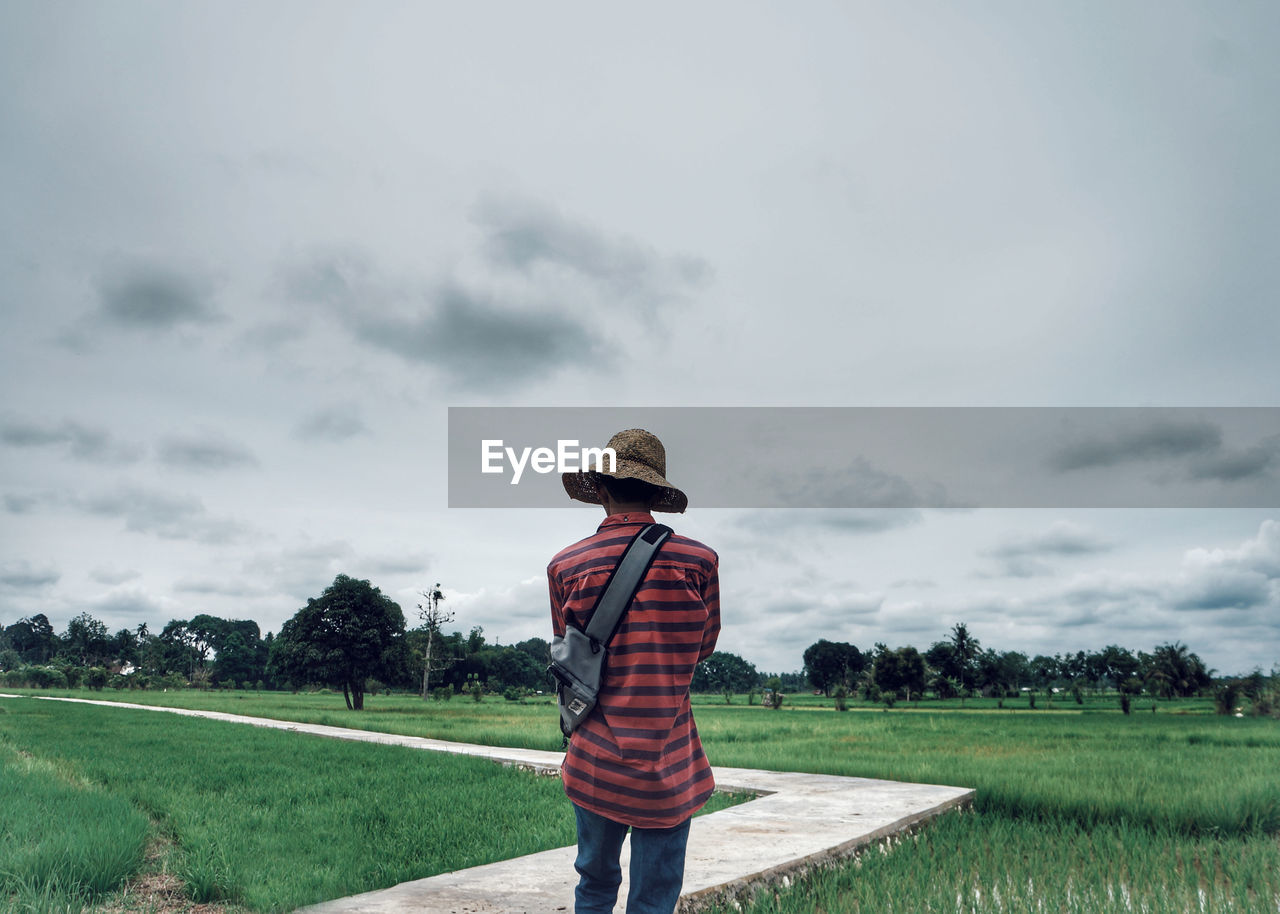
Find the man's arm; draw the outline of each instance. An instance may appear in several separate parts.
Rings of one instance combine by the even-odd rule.
[[[719,600],[718,562],[713,564],[711,572],[704,590],[703,599],[708,611],[699,657],[699,661],[704,660],[714,652],[721,626]]]

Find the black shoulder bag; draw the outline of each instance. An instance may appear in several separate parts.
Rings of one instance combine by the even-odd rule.
[[[608,644],[661,546],[672,533],[672,529],[662,524],[651,524],[642,529],[631,541],[597,601],[586,629],[581,629],[567,622],[564,637],[554,636],[550,647],[551,661],[548,670],[559,682],[557,690],[561,729],[566,738],[585,720],[595,706],[603,674]]]

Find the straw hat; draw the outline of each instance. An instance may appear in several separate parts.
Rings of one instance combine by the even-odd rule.
[[[665,479],[665,448],[656,436],[644,429],[628,429],[615,434],[606,446],[613,449],[617,459],[614,473],[602,472],[597,474],[621,479],[630,478],[650,484],[663,491],[651,509],[656,512],[683,513],[687,506],[687,496]],[[562,472],[562,481],[566,491],[572,499],[591,504],[602,504],[595,482],[597,471]]]

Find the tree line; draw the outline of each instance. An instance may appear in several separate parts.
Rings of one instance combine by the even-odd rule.
[[[179,687],[283,689],[324,686],[342,689],[349,707],[359,710],[368,691],[395,688],[442,700],[460,693],[500,693],[513,698],[555,687],[546,672],[550,643],[537,636],[513,645],[489,644],[480,625],[466,633],[443,631],[454,615],[442,609],[440,584],[422,593],[418,626],[409,629],[402,608],[369,582],[338,574],[333,583],[285,622],[278,635],[262,634],[257,622],[199,614],[188,619],[172,619],[156,634],[145,623],[113,632],[87,612],[75,616],[61,634],[39,613],[0,628],[0,681],[9,686],[123,688]],[[854,694],[891,704],[900,699],[1011,696],[1026,690],[1113,690],[1124,696],[1182,697],[1200,694],[1214,686],[1213,673],[1185,644],[1165,643],[1146,653],[1111,644],[1097,651],[1038,655],[984,648],[964,623],[955,623],[948,635],[922,651],[911,645],[891,649],[881,642],[865,651],[850,643],[820,639],[804,650],[802,671],[765,674],[737,654],[718,650],[696,667],[691,690],[706,693],[796,692],[811,688],[839,698]],[[1246,692],[1262,672],[1239,681]]]
[[[1149,653],[1111,644],[1099,650],[1031,656],[1021,652],[985,649],[964,623],[956,623],[946,638],[934,642],[924,651],[908,646],[891,649],[881,642],[865,654],[852,644],[821,639],[804,651],[804,672],[810,684],[830,696],[835,689],[858,692],[869,698],[918,698],[928,693],[939,699],[974,696],[1005,697],[1027,690],[1112,691],[1130,695],[1146,694],[1161,698],[1188,697],[1200,694],[1214,686],[1213,673],[1196,654],[1180,641],[1158,645]]]
[[[446,633],[440,627],[446,616],[427,612],[421,625],[408,629],[402,608],[370,583],[339,574],[333,583],[286,622],[278,634],[261,634],[258,623],[203,614],[171,621],[157,634],[145,623],[111,633],[105,623],[86,612],[75,616],[60,634],[42,613],[0,627],[0,679],[5,685],[44,688],[179,688],[298,689],[310,686],[343,688],[349,707],[359,709],[368,690],[416,689],[425,697],[443,698],[464,691],[496,692],[515,697],[552,687],[545,671],[549,658],[549,641],[535,637],[510,646],[487,642],[482,626]],[[426,607],[443,599],[438,586],[426,596]],[[423,676],[429,658],[430,676]]]

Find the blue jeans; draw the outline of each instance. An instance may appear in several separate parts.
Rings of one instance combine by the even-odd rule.
[[[681,824],[667,829],[631,828],[630,884],[626,910],[627,914],[673,914],[683,881],[685,855],[690,819]],[[613,910],[621,881],[620,850],[629,826],[598,815],[573,804],[577,821],[578,849],[575,867],[581,878],[575,892],[575,914],[610,914]]]

